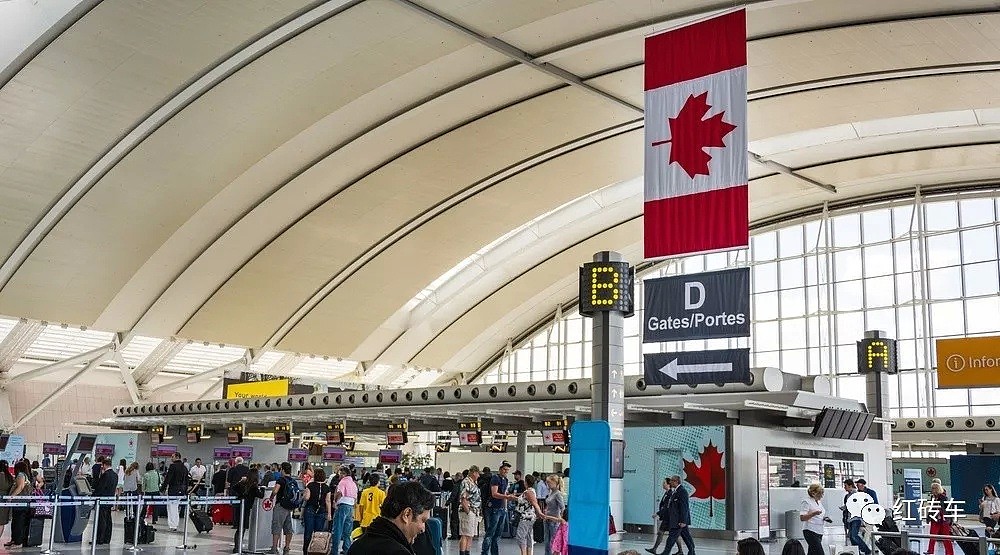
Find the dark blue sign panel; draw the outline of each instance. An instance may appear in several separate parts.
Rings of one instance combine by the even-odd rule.
[[[749,349],[731,349],[674,353],[653,353],[644,355],[644,379],[648,385],[658,385],[724,383],[751,383]]]
[[[645,302],[643,343],[699,339],[738,337],[750,337],[750,287],[749,268],[734,269],[645,280]]]

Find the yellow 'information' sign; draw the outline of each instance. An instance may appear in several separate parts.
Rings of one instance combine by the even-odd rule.
[[[943,388],[986,387],[1000,386],[1000,336],[942,339],[936,341],[938,387]]]

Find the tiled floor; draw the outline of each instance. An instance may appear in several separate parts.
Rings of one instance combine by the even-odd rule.
[[[218,526],[209,534],[196,534],[190,525],[187,540],[191,553],[229,554],[232,548],[233,529],[228,526]],[[157,531],[155,544],[140,545],[143,555],[173,555],[183,553],[175,547],[184,544],[182,532],[173,533],[166,530],[165,523],[161,521],[156,527]],[[124,545],[123,536],[122,513],[114,513],[115,526],[111,546],[98,546],[96,554],[128,555],[132,551]],[[699,555],[729,555],[735,553],[735,541],[696,540]],[[630,549],[634,549],[645,555],[645,549],[653,544],[651,536],[629,535],[625,541],[612,546],[610,553],[614,554]],[[77,555],[89,554],[92,550],[89,544],[90,532],[88,527],[83,544],[55,544],[54,549],[62,553]],[[46,522],[43,546],[10,550],[0,547],[0,553],[35,554],[47,547],[49,528]],[[500,551],[500,555],[520,555],[514,540],[504,539]],[[768,555],[780,555],[784,540],[764,543]],[[444,555],[457,555],[458,542],[445,540]],[[830,530],[823,543],[843,544],[843,537]],[[292,554],[297,555],[302,553],[302,538],[299,534],[293,539]],[[911,548],[921,553],[927,542],[923,542],[919,547],[915,542]],[[533,552],[538,555],[545,554],[541,544],[537,544]],[[4,529],[3,541],[9,540],[9,529]],[[472,551],[476,555],[480,554],[478,540]],[[943,546],[938,546],[938,553],[944,553]],[[956,549],[956,554],[961,554],[961,550]]]

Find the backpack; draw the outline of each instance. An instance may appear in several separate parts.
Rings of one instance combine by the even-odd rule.
[[[297,481],[291,477],[286,477],[281,480],[281,487],[279,505],[286,510],[293,510],[302,506],[302,492],[298,485]]]

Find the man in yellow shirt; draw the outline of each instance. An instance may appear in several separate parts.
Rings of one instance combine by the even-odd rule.
[[[376,517],[380,516],[381,506],[385,499],[386,493],[379,488],[379,474],[373,473],[369,478],[368,482],[369,486],[362,491],[357,503],[359,514],[360,525],[362,530],[366,529]]]

